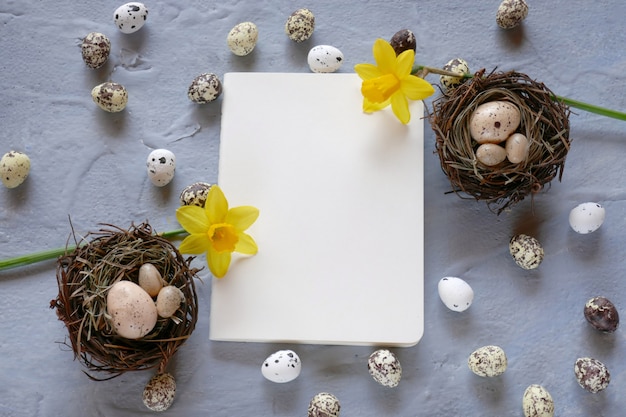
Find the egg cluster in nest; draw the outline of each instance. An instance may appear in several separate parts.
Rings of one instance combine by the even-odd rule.
[[[565,159],[570,147],[569,130],[569,108],[563,103],[542,83],[535,81],[525,74],[516,72],[492,72],[486,76],[484,68],[459,86],[445,93],[434,102],[429,118],[436,137],[436,148],[442,169],[450,181],[454,192],[461,196],[486,201],[489,207],[498,213],[524,199],[527,195],[539,192],[557,176],[561,180]],[[521,122],[517,131],[526,136],[530,143],[527,157],[522,162],[514,163],[506,160],[495,166],[485,166],[476,157],[477,142],[470,135],[470,121],[473,113],[479,105],[492,101],[503,101],[512,103],[520,109]]]
[[[170,241],[155,234],[149,224],[145,223],[125,230],[113,226],[89,234],[93,239],[80,241],[75,250],[58,259],[57,276],[59,292],[57,298],[51,301],[51,308],[56,308],[57,315],[66,325],[74,355],[91,371],[108,373],[108,377],[98,378],[86,372],[89,377],[96,380],[110,379],[125,372],[157,368],[159,374],[164,372],[169,360],[193,332],[197,319],[198,303],[194,281],[197,270],[189,267],[192,258],[184,259]],[[149,262],[159,270],[165,283],[179,288],[184,296],[180,306],[174,315],[168,318],[159,318],[152,331],[139,339],[127,339],[116,334],[107,311],[107,292],[112,285],[121,280],[128,280],[137,284],[140,266]]]

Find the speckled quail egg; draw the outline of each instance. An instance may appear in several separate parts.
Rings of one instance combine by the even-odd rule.
[[[146,22],[148,14],[148,9],[143,3],[135,2],[129,2],[117,8],[114,13],[114,20],[115,24],[122,33],[129,34],[133,33],[141,29]]]
[[[307,61],[312,72],[321,73],[330,73],[338,71],[343,63],[344,57],[342,52],[338,48],[328,45],[319,45],[312,48],[309,52],[307,57]]]
[[[91,32],[83,39],[81,45],[82,59],[89,68],[96,69],[100,68],[105,64],[109,57],[111,48],[111,42],[107,36],[98,32]]]
[[[303,42],[311,37],[315,28],[315,17],[312,11],[306,8],[302,8],[295,11],[289,16],[285,24],[285,32],[292,41],[299,42]]]
[[[193,205],[201,207],[204,207],[208,194],[212,186],[212,184],[204,182],[197,182],[185,187],[182,191],[179,198],[181,205]]]
[[[301,371],[301,362],[299,357],[293,350],[280,350],[270,355],[263,363],[261,367],[262,375],[270,381],[277,383],[284,383],[289,382],[297,378]]]
[[[176,391],[176,383],[174,377],[169,373],[162,373],[152,377],[144,388],[142,399],[145,406],[150,410],[159,412],[166,411],[172,404],[174,400]]]
[[[553,417],[555,409],[554,401],[551,395],[543,386],[537,384],[533,384],[527,387],[523,395],[522,404],[524,415],[524,417]]]
[[[456,58],[449,61],[443,66],[443,70],[455,73],[462,74],[469,73],[469,67],[468,62],[461,58]],[[440,83],[444,90],[451,90],[461,85],[465,81],[465,77],[456,77],[449,75],[440,75]]]
[[[603,363],[596,359],[588,357],[584,357],[576,359],[574,370],[576,379],[579,385],[584,389],[592,393],[597,393],[607,388],[610,382],[611,377],[607,368]]]
[[[307,417],[339,417],[341,408],[339,400],[334,394],[323,392],[315,395],[309,403]]]
[[[390,40],[390,44],[393,48],[397,56],[398,55],[407,50],[411,50],[416,51],[416,38],[414,33],[410,30],[406,29],[402,29],[394,34]]]
[[[502,374],[507,370],[508,362],[505,352],[501,347],[493,345],[488,345],[477,349],[471,353],[468,359],[468,368],[475,374],[482,377],[495,377]]]
[[[605,209],[601,204],[593,202],[587,202],[578,205],[570,211],[569,218],[569,224],[573,230],[580,234],[586,234],[591,233],[599,229],[602,225],[605,219]]]
[[[221,81],[217,75],[213,73],[204,73],[197,76],[192,82],[188,89],[188,98],[192,101],[196,103],[202,104],[214,101],[221,95],[223,90]]]
[[[395,354],[389,350],[385,349],[379,349],[371,354],[368,359],[368,370],[373,379],[380,384],[387,387],[395,387],[399,385],[402,374],[402,368],[399,360]]]
[[[496,22],[498,26],[504,29],[511,29],[518,26],[528,16],[528,6],[525,0],[503,0],[501,4],[500,4],[496,13]]]
[[[245,56],[251,53],[254,49],[258,40],[258,27],[252,22],[243,22],[234,26],[227,35],[227,44],[232,53],[238,56]]]
[[[3,155],[3,156],[0,160],[0,178],[5,187],[12,189],[17,187],[23,183],[29,175],[31,164],[30,158],[24,153],[12,150]]]
[[[592,298],[585,303],[584,310],[584,316],[588,323],[592,325],[597,330],[608,333],[614,332],[619,327],[619,314],[615,305],[608,299],[602,296],[598,296]]]
[[[462,312],[466,310],[471,306],[474,296],[473,290],[469,284],[461,278],[453,277],[443,277],[438,284],[438,292],[441,300],[451,311]]]
[[[119,112],[125,109],[128,102],[128,93],[125,87],[120,84],[112,82],[105,82],[94,87],[91,92],[92,99],[100,108],[108,112]]]
[[[538,267],[544,259],[544,249],[536,238],[524,234],[520,234],[512,237],[509,243],[509,249],[510,253],[517,265],[524,269],[530,270]]]
[[[148,157],[146,163],[148,176],[150,180],[155,186],[162,187],[170,183],[174,177],[176,165],[175,155],[170,151],[166,149],[156,149],[151,152]]]

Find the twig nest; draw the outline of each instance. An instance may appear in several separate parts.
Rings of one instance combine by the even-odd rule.
[[[51,307],[56,308],[59,319],[66,324],[73,353],[89,371],[110,373],[111,377],[99,378],[86,374],[94,380],[110,379],[127,371],[157,368],[158,374],[164,373],[169,360],[193,332],[197,319],[197,298],[194,281],[197,270],[188,268],[192,258],[185,259],[170,241],[155,234],[149,224],[145,223],[126,230],[109,225],[110,228],[90,233],[77,244],[77,249],[59,258],[57,266],[57,279],[59,291],[57,298],[51,301]],[[150,264],[158,270],[165,286],[174,286],[180,293],[180,303],[170,317],[157,317],[155,323],[147,327],[140,326],[140,334],[132,333],[134,326],[123,329],[119,324],[115,310],[123,300],[117,298],[117,305],[109,297],[115,296],[111,292],[121,284],[143,294],[144,304],[151,307],[149,320],[154,320],[155,300],[142,288],[138,285],[140,270],[144,264]],[[123,315],[129,311],[122,310]]]
[[[498,213],[524,199],[527,195],[539,192],[555,177],[561,178],[567,153],[570,147],[569,130],[569,108],[555,98],[554,94],[542,83],[533,80],[527,75],[516,72],[495,72],[485,75],[485,70],[481,70],[470,79],[451,90],[446,90],[442,96],[434,101],[430,121],[436,136],[436,147],[442,169],[450,181],[454,192],[463,197],[468,197],[486,201],[489,207]],[[489,107],[494,106],[509,110],[508,114],[494,118],[485,113],[486,121],[483,127],[473,126],[472,117]],[[483,144],[490,144],[490,149],[479,148]],[[493,144],[503,149],[493,149]]]

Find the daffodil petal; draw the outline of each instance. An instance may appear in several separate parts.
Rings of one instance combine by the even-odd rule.
[[[409,99],[414,100],[421,100],[426,98],[432,95],[435,91],[432,85],[427,81],[422,78],[415,76],[409,76],[402,80],[401,85],[401,90],[404,95]]]
[[[217,278],[221,278],[225,276],[229,268],[231,260],[231,252],[226,251],[222,252],[216,252],[213,248],[209,248],[206,258],[207,258],[207,263],[212,274]]]
[[[391,96],[391,104],[393,112],[400,121],[405,124],[409,123],[410,117],[410,113],[408,105],[408,101],[404,94],[400,91]]]
[[[363,103],[363,111],[367,113],[370,113],[375,112],[381,110],[386,107],[390,104],[390,99],[380,103],[374,103],[364,98]]]
[[[176,211],[176,218],[183,228],[190,234],[207,232],[209,225],[209,221],[205,213],[204,209],[198,206],[181,206]]]
[[[239,239],[237,243],[235,248],[235,252],[237,252],[248,255],[253,255],[258,252],[258,248],[256,243],[253,238],[249,235],[245,233],[239,233]]]
[[[181,243],[179,249],[180,252],[186,254],[201,254],[207,251],[210,245],[210,241],[207,234],[206,233],[202,234],[192,234],[186,237]]]
[[[415,58],[415,54],[413,50],[407,50],[398,55],[396,60],[397,64],[396,71],[396,75],[400,78],[407,76],[411,73]]]
[[[248,206],[238,206],[240,207],[235,207],[229,210],[227,214],[225,219],[225,223],[231,224],[236,230],[240,231],[244,231],[249,227],[255,222],[259,215],[259,211],[256,207]]]
[[[358,64],[354,66],[354,70],[359,76],[362,80],[366,80],[379,77],[379,76],[383,75],[377,66],[367,63],[361,63],[363,64]]]
[[[396,55],[394,50],[392,46],[388,42],[383,39],[378,38],[375,42],[373,46],[373,55],[379,69],[382,74],[395,73],[396,69]]]
[[[228,203],[225,197],[223,192],[219,186],[214,185],[210,188],[205,204],[205,211],[210,223],[212,224],[219,223],[223,223],[228,211]]]

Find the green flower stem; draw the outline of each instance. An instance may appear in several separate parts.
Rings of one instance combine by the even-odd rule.
[[[77,245],[69,245],[65,247],[41,251],[26,255],[19,256],[3,260],[0,261],[0,271],[41,262],[46,260],[55,259],[66,254],[72,253],[77,247]],[[160,233],[158,235],[168,239],[187,233],[183,228]]]
[[[626,113],[598,106],[561,96],[552,94],[551,99],[555,101],[560,101],[571,107],[603,116],[626,121]],[[415,65],[412,70],[412,73],[415,74],[421,71],[423,72],[425,76],[430,73],[447,76],[467,78],[473,78],[473,74],[467,73],[461,74],[444,70],[434,67],[419,65]]]

